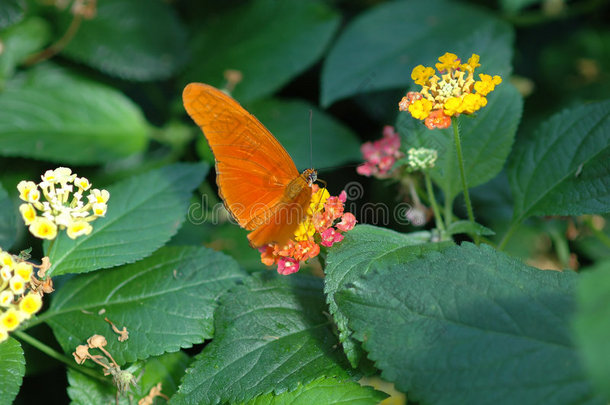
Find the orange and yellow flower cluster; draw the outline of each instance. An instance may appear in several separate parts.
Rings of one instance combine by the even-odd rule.
[[[105,216],[109,194],[106,190],[91,189],[91,185],[87,179],[72,173],[70,168],[60,167],[54,170],[48,170],[41,177],[42,181],[37,184],[31,181],[21,181],[17,187],[20,194],[20,199],[25,202],[19,208],[24,221],[32,234],[38,238],[52,240],[57,236],[58,229],[66,229],[68,236],[72,239],[89,234],[92,229],[91,222],[100,217]]]
[[[298,271],[301,263],[318,256],[320,252],[320,246],[329,247],[343,239],[343,233],[353,229],[357,221],[352,213],[344,212],[344,204],[347,198],[346,192],[342,191],[339,196],[331,196],[327,190],[314,185],[312,189],[312,199],[305,218],[299,225],[294,235],[294,240],[290,240],[284,247],[277,244],[270,244],[259,249],[262,263],[269,266],[278,265],[277,271],[284,276]]]
[[[29,318],[40,310],[42,306],[42,297],[43,293],[52,291],[52,286],[48,278],[49,283],[44,283],[36,278],[33,271],[33,265],[27,262],[0,249],[0,342],[6,340],[10,332],[16,329],[21,323]]]
[[[495,89],[502,81],[500,76],[492,76],[485,74],[479,74],[479,80],[475,82],[474,75],[475,69],[480,66],[479,55],[473,54],[465,64],[453,53],[445,53],[436,65],[440,77],[433,68],[420,65],[413,69],[411,76],[415,83],[422,86],[421,92],[409,92],[399,103],[399,111],[408,111],[415,118],[423,121],[428,129],[445,128],[451,126],[451,117],[456,117],[462,114],[473,114],[487,104],[487,95]]]

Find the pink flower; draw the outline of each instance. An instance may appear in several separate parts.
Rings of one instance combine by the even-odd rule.
[[[281,257],[278,262],[278,266],[277,270],[279,274],[284,275],[288,275],[299,271],[300,263],[293,258],[287,257]]]
[[[347,199],[347,194],[345,190],[342,190],[338,197],[341,202],[345,203]]]
[[[365,162],[365,163],[357,167],[357,173],[364,176],[369,177],[377,172],[376,166],[369,163],[370,162]]]
[[[341,221],[336,226],[338,230],[345,232],[349,231],[354,228],[355,225],[357,221],[356,220],[355,216],[351,213],[346,213],[342,215]]]
[[[400,147],[400,136],[391,125],[383,127],[383,137],[373,142],[366,142],[361,146],[361,150],[365,163],[357,167],[356,171],[360,174],[368,177],[373,176],[380,178],[389,177],[389,173],[397,159],[403,156],[399,149]]]
[[[332,196],[327,199],[325,203],[324,208],[325,213],[329,213],[333,222],[336,219],[341,217],[344,211],[343,201],[341,201],[338,197]]]
[[[329,228],[321,234],[321,245],[325,246],[326,247],[330,247],[335,243],[339,242],[343,240],[344,236],[336,231],[334,228]]]

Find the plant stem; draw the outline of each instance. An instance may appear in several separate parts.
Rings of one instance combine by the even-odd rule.
[[[429,176],[424,170],[424,177],[428,198],[432,206],[435,218],[437,228],[441,231],[441,233],[445,231],[444,223],[443,222],[437,202],[433,191],[433,187]]]
[[[502,251],[505,247],[508,241],[513,234],[519,226],[520,222],[513,222],[511,224],[506,232],[498,245],[498,250]]]
[[[108,384],[108,380],[104,378],[91,369],[84,367],[80,367],[74,363],[74,360],[58,352],[54,349],[31,336],[21,331],[15,331],[10,334],[25,342],[51,357],[67,365],[68,367],[99,381]]]
[[[463,192],[467,210],[469,219],[474,226],[475,222],[474,215],[470,198],[469,191],[466,178],[461,145],[459,129],[457,118],[452,118],[452,124],[454,135],[454,139],[460,172],[461,179]],[[478,245],[480,239],[478,234],[475,234],[474,237],[475,244]]]

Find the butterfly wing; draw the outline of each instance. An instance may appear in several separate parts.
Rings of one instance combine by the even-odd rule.
[[[291,192],[287,193],[288,186],[296,179],[301,177],[289,154],[264,126],[227,94],[211,86],[200,83],[191,83],[184,88],[183,101],[186,110],[191,117],[202,129],[216,160],[217,181],[220,195],[228,209],[240,225],[246,229],[259,231],[253,236],[249,236],[253,245],[260,245],[283,238],[272,235],[283,231],[294,230],[298,224],[286,223],[290,216],[282,213],[279,207],[288,203],[306,207],[310,199],[311,191],[300,182],[293,183]]]

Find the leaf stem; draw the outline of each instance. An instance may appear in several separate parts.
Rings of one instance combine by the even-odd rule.
[[[54,349],[33,337],[21,331],[10,332],[12,335],[34,347],[47,355],[63,363],[68,367],[73,369],[87,376],[102,382],[108,384],[108,380],[104,378],[94,371],[86,367],[80,367],[74,363],[74,360],[58,352]]]
[[[502,251],[505,247],[508,241],[513,234],[517,229],[520,223],[521,222],[512,222],[498,245],[498,250]]]
[[[454,135],[454,142],[456,147],[456,151],[460,172],[462,187],[465,201],[469,219],[473,226],[475,225],[475,221],[466,178],[461,145],[460,137],[458,120],[454,117],[452,120],[452,124]],[[480,241],[479,235],[475,233],[474,240],[476,245],[479,245]]]
[[[423,173],[427,192],[429,201],[431,203],[435,218],[437,228],[443,233],[445,230],[444,224],[440,212],[434,193],[433,188],[430,177],[425,171]]]

